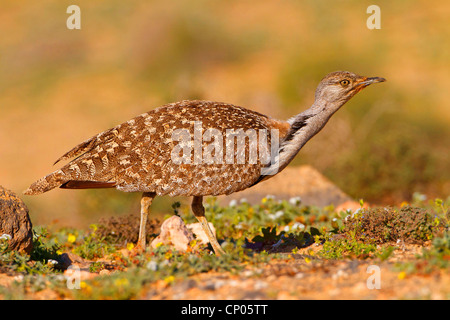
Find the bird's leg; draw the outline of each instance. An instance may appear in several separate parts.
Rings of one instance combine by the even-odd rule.
[[[146,244],[146,230],[147,218],[152,201],[155,198],[156,194],[154,193],[148,192],[144,192],[141,199],[141,213],[140,226],[138,242],[136,248],[138,250],[145,250]]]
[[[207,220],[205,216],[205,211],[204,207],[202,203],[203,197],[201,196],[194,196],[193,198],[192,205],[192,209],[195,216],[200,223],[209,240],[214,250],[216,255],[226,254],[225,253],[224,251],[221,247],[217,241],[216,237],[215,236],[211,230],[208,224]]]

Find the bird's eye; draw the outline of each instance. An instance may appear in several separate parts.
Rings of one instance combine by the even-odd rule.
[[[341,80],[340,83],[343,87],[344,85],[344,87],[349,85],[350,81],[345,79],[343,80]]]

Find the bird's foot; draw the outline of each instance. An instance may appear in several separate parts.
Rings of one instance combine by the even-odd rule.
[[[133,254],[141,254],[145,252],[146,248],[146,244],[144,243],[142,243],[138,241],[137,245],[131,250]]]

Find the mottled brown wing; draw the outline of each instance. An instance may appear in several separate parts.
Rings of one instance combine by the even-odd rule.
[[[103,132],[83,142],[72,149],[55,161],[54,165],[61,161],[62,161],[77,157],[93,149],[99,145],[104,144],[113,139],[117,136],[117,131],[115,127],[111,129]]]
[[[204,150],[222,136],[222,147],[226,148],[226,136],[227,130],[245,129],[262,130],[268,129],[268,118],[258,113],[242,108],[227,104],[202,101],[184,101],[180,103],[164,106],[134,119],[134,127],[128,132],[119,133],[117,143],[122,147],[125,143],[127,148],[117,153],[114,166],[116,187],[124,191],[142,191],[155,192],[159,195],[181,195],[185,196],[200,195],[212,195],[227,194],[244,189],[253,183],[260,176],[262,164],[259,157],[255,163],[248,163],[249,151],[248,138],[244,149],[246,160],[241,164],[237,163],[237,138],[233,143],[235,161],[229,165],[226,160],[226,149],[223,153],[222,164],[215,161],[206,164],[205,159],[198,160],[195,145],[191,147],[191,152],[180,153],[191,161],[179,163],[173,159],[174,149],[182,147],[185,140],[174,139],[177,132],[189,132],[188,139],[193,145],[196,140],[195,134],[201,131],[202,136],[210,128],[221,135],[211,136],[211,141],[202,141],[200,149],[203,157]]]
[[[178,154],[191,159],[190,163],[174,161],[174,148],[186,147],[186,141],[192,145],[197,141],[201,141],[200,154],[213,142],[220,141],[221,134],[223,146],[227,147],[226,130],[270,130],[272,120],[256,112],[228,104],[205,101],[182,101],[160,107],[106,131],[82,143],[64,155],[57,161],[77,157],[63,167],[33,184],[25,193],[30,194],[42,193],[58,186],[78,188],[87,187],[113,187],[125,191],[155,192],[159,195],[212,195],[227,194],[244,189],[251,185],[260,177],[263,164],[259,158],[252,162],[239,163],[235,160],[231,164],[226,161],[227,153],[224,149],[223,161],[213,161],[209,163],[198,161],[198,143],[190,153],[184,151]],[[209,128],[217,135],[211,137],[211,141],[195,140],[198,133],[204,134]],[[190,133],[187,140],[174,139],[174,134],[181,131]],[[249,139],[245,139],[245,160],[249,157]],[[237,139],[232,142],[235,151],[234,160],[238,157]],[[209,154],[216,156],[216,149]],[[267,136],[267,141],[270,146],[270,136]]]

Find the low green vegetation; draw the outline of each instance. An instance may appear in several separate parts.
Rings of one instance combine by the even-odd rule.
[[[6,237],[0,240],[0,272],[16,276],[17,280],[9,287],[0,287],[0,295],[7,299],[25,298],[31,293],[39,292],[46,288],[54,289],[59,298],[80,299],[131,299],[139,296],[144,285],[159,282],[165,286],[192,275],[210,271],[238,273],[245,267],[262,265],[278,260],[299,259],[307,264],[311,262],[311,255],[322,261],[341,259],[373,259],[386,260],[401,246],[407,244],[418,244],[423,246],[422,254],[418,255],[416,260],[396,264],[395,268],[408,273],[422,273],[449,268],[450,246],[449,226],[450,198],[445,201],[438,199],[429,203],[421,197],[416,196],[414,202],[398,208],[361,208],[353,212],[335,211],[333,207],[319,208],[302,205],[300,199],[295,198],[282,202],[267,195],[259,204],[251,205],[244,199],[232,202],[227,206],[222,206],[212,197],[206,204],[207,216],[216,228],[219,241],[228,254],[218,257],[209,253],[211,249],[194,239],[187,252],[179,252],[168,246],[164,245],[138,253],[133,250],[134,238],[127,239],[128,233],[119,229],[133,230],[139,222],[134,216],[117,223],[117,218],[105,219],[86,230],[66,228],[51,230],[39,227],[34,228],[34,249],[30,255],[22,254],[8,249]],[[79,290],[68,290],[66,276],[61,265],[61,255],[65,252],[71,252],[89,261],[87,271],[98,275],[78,283]],[[175,203],[173,207],[174,213],[180,215],[188,223],[196,221],[186,208]],[[157,226],[152,226],[153,237],[159,232]],[[319,250],[312,254],[312,246],[318,246]],[[121,237],[112,237],[108,230],[114,234]],[[115,229],[106,228],[114,225]]]

